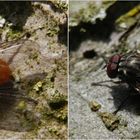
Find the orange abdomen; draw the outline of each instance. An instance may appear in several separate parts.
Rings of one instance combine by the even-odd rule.
[[[0,85],[2,85],[9,81],[10,80],[11,72],[11,71],[8,64],[4,61],[1,59],[0,60]]]

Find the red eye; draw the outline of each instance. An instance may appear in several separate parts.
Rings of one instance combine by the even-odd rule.
[[[109,59],[109,63],[107,65],[107,75],[111,78],[116,78],[118,73],[118,65],[121,58],[121,56],[119,55],[115,55],[113,56]]]
[[[8,64],[4,61],[0,59],[0,85],[2,85],[10,80],[11,72],[11,71]]]
[[[119,55],[116,55],[112,56],[109,60],[110,63],[118,63],[120,60],[121,56]]]

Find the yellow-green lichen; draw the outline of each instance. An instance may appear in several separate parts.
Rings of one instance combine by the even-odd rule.
[[[55,93],[50,96],[48,100],[48,103],[52,109],[58,109],[64,106],[67,102],[67,96],[63,94],[62,94],[57,90],[55,90]]]
[[[125,14],[121,16],[116,20],[116,24],[121,28],[127,29],[128,28],[134,24],[136,24],[134,23],[138,21],[137,20],[136,16],[139,14],[140,10],[140,5],[139,5],[135,7],[129,11]]]
[[[57,9],[65,11],[67,11],[68,7],[67,3],[64,1],[58,0],[60,1],[56,0],[51,0],[51,1]]]
[[[83,1],[81,4],[83,3],[84,6],[85,4],[84,8],[79,8],[81,9],[77,12],[73,12],[72,10],[74,9],[73,6],[73,5],[77,4],[78,7],[79,5],[79,3],[74,1],[73,0],[70,4],[70,21],[69,25],[72,26],[76,26],[81,22],[86,22],[95,23],[96,21],[96,19],[101,19],[101,20],[105,18],[106,14],[106,10],[113,2],[114,4],[114,1],[110,1],[106,2],[104,1],[101,5],[97,5],[96,3],[92,1],[86,2]],[[84,31],[85,33],[85,30]]]
[[[65,121],[66,123],[68,115],[67,112],[68,114],[67,107],[66,105],[64,108],[59,110],[59,111],[54,114],[54,115],[57,119],[61,121]]]
[[[49,132],[58,136],[59,135],[60,135],[59,131],[57,127],[52,127],[48,129]]]
[[[37,92],[42,91],[43,82],[41,81],[38,82],[34,85],[33,90],[35,90]]]
[[[89,105],[92,111],[98,111],[101,107],[101,106],[98,102],[94,101],[92,101],[88,103],[90,104]]]
[[[118,128],[118,127],[120,123],[120,118],[114,114],[106,112],[99,112],[98,114],[101,118],[107,129],[110,129],[108,130],[112,131],[117,128]]]
[[[7,39],[10,40],[16,40],[20,38],[20,35],[21,37],[23,33],[21,31],[15,30],[9,28],[9,31],[7,33]]]
[[[20,101],[17,106],[16,108],[18,108],[16,109],[22,111],[26,109],[27,106],[25,101]]]

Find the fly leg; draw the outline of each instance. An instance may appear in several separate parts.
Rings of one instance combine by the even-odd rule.
[[[4,97],[16,99],[22,99],[33,103],[35,104],[39,103],[37,101],[29,97],[15,94],[11,93],[8,93],[0,92],[0,97]]]
[[[13,81],[12,80],[10,81],[4,85],[2,86],[0,86],[0,97],[3,97],[4,99],[4,97],[12,99],[12,98],[15,99],[21,99],[25,100],[29,102],[31,102],[35,104],[37,104],[37,101],[29,97],[27,97],[25,91],[20,89],[20,90],[17,89],[13,87]]]
[[[102,84],[104,83],[111,82],[115,84],[121,84],[125,82],[121,81],[118,81],[108,80],[104,80],[106,81],[94,82],[90,85],[95,86],[104,86],[110,88],[112,87],[108,85],[106,84]]]

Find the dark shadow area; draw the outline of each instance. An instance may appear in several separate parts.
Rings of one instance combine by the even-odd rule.
[[[26,22],[27,18],[31,15],[33,11],[31,3],[31,1],[15,1],[17,2],[11,1],[1,1],[0,4],[1,7],[0,11],[0,15],[8,21],[13,24],[12,27],[13,30],[22,30],[22,29]]]
[[[128,88],[124,85],[118,85],[114,86],[111,88],[112,90],[111,94],[113,97],[114,104],[117,110],[118,108],[122,103],[122,105],[120,109],[121,110],[126,110],[133,113],[137,115],[140,115],[140,97],[139,93],[138,93],[135,91],[129,88]]]
[[[92,83],[91,86],[94,86],[107,87],[111,89],[112,89],[111,94],[113,98],[114,103],[116,110],[114,110],[115,113],[115,111],[119,112],[121,110],[126,110],[133,113],[137,115],[140,115],[140,94],[134,90],[127,86],[129,85],[125,84],[117,84],[113,86],[109,86],[108,84],[104,84],[104,82],[101,82],[99,83]],[[109,82],[110,81],[105,81],[105,82]]]
[[[123,1],[116,1],[114,4],[109,7],[106,11],[107,16],[101,21],[100,19],[96,19],[96,24],[93,24],[89,22],[88,23],[80,22],[77,26],[71,27],[70,28],[69,36],[70,40],[70,51],[76,51],[79,47],[82,41],[89,39],[91,40],[102,41],[108,42],[110,40],[110,36],[111,34],[115,29],[115,23],[116,19],[117,19],[122,15],[126,13],[130,10],[136,6],[140,4],[140,1],[125,1],[125,5]]]
[[[64,24],[60,24],[59,27],[58,38],[58,42],[62,44],[66,44],[64,45],[68,46],[68,38],[67,40],[68,32],[68,22],[67,24],[68,18],[67,20]]]
[[[91,50],[88,50],[83,53],[83,57],[88,59],[92,59],[98,55],[97,52],[96,53],[94,49]]]
[[[49,105],[51,108],[52,109],[56,110],[61,108],[65,106],[66,104],[67,106],[67,101],[63,100],[59,100],[56,102],[50,102]]]
[[[14,122],[9,120],[12,118],[15,118],[12,116],[14,113],[14,107],[17,101],[14,96],[8,96],[14,94],[13,84],[10,82],[6,84],[2,86],[0,86],[0,117],[1,115],[0,120],[0,129],[8,130],[17,131],[18,131],[18,129],[19,125],[17,128],[14,126],[17,126],[17,124],[14,120]],[[14,123],[11,123],[12,122]]]

